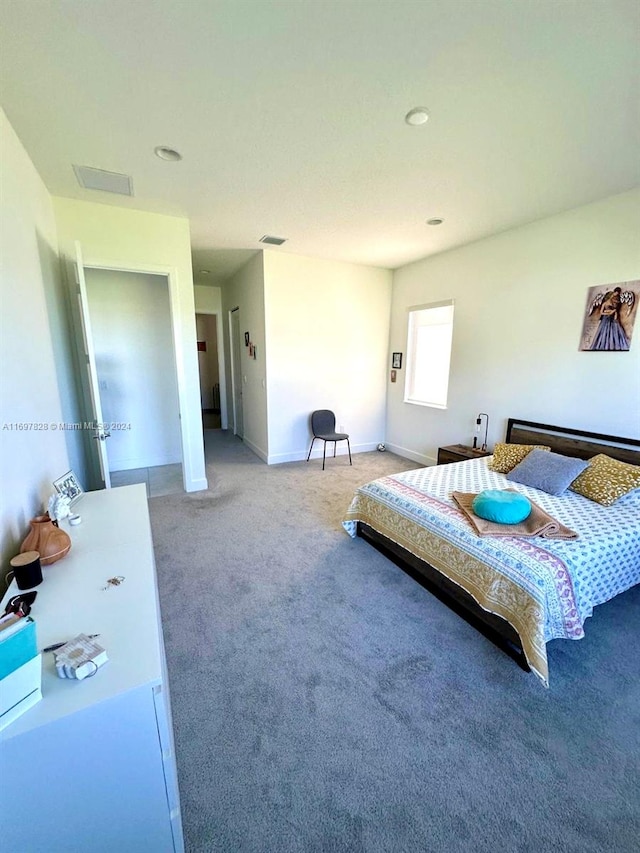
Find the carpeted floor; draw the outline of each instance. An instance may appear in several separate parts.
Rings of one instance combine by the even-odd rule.
[[[352,469],[343,456],[329,462],[324,473],[318,460],[268,467],[225,431],[206,433],[210,491],[150,499],[173,712],[186,852],[265,853],[403,853],[553,851],[588,853],[637,851],[640,834],[640,587],[597,609],[581,642],[555,641],[548,646],[551,687],[548,691],[460,618],[365,542],[351,540],[339,525],[356,486],[375,477],[417,466],[389,453],[356,454]]]

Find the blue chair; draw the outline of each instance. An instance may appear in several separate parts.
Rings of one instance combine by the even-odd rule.
[[[324,442],[323,449],[323,470],[325,470],[326,442],[334,442],[334,459],[336,455],[336,446],[338,441],[347,441],[350,464],[352,466],[352,460],[349,439],[349,435],[345,433],[337,433],[335,430],[336,421],[335,414],[330,410],[317,410],[311,413],[311,428],[313,436],[308,456],[306,461],[309,461],[314,443],[317,438]]]

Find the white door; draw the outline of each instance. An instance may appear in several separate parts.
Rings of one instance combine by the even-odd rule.
[[[243,437],[243,417],[242,394],[242,384],[240,330],[240,311],[237,307],[230,312],[231,354],[232,386],[233,409],[234,419],[234,434]]]
[[[106,443],[111,433],[105,427],[100,399],[98,379],[91,327],[84,269],[80,244],[76,241],[75,246],[76,259],[75,266],[76,279],[79,289],[78,295],[83,341],[91,399],[92,416],[95,427],[93,437],[99,460],[101,476],[106,489],[111,487]]]

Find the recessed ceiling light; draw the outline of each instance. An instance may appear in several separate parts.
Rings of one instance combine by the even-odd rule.
[[[408,112],[405,117],[405,122],[411,126],[420,126],[426,123],[429,117],[428,112],[425,107],[416,107]]]
[[[431,226],[435,226],[440,225],[445,221],[441,218],[434,218],[427,220],[427,224]]]
[[[174,162],[182,159],[182,155],[176,150],[169,147],[163,146],[157,146],[154,150],[155,154],[161,159]]]
[[[203,269],[199,270],[199,273],[203,275],[207,275],[210,274],[210,270],[206,269]]]

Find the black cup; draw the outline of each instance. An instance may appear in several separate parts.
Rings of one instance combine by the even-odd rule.
[[[39,552],[35,551],[29,551],[20,554],[11,559],[10,563],[12,568],[14,579],[18,588],[22,590],[27,590],[39,585],[43,579]]]

